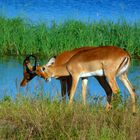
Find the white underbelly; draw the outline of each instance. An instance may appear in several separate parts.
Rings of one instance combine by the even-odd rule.
[[[79,76],[80,77],[82,78],[83,77],[98,76],[103,76],[103,70],[101,69],[99,70],[98,70],[91,72],[81,72]]]

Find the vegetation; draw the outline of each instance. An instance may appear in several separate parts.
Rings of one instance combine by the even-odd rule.
[[[57,24],[54,22],[48,26],[44,23],[34,24],[30,22],[19,18],[10,19],[0,16],[0,54],[7,55],[22,55],[33,54],[44,55],[49,57],[57,54],[66,50],[70,50],[74,48],[77,48],[81,46],[89,46],[110,45],[114,45],[119,46],[128,50],[131,54],[136,56],[140,56],[140,46],[139,48],[140,40],[140,24],[139,22],[132,24],[128,23],[123,20],[121,20],[115,23],[108,21],[105,22],[103,21],[88,23],[73,20],[67,21],[61,24]]]
[[[85,107],[79,102],[74,103],[72,108],[68,107],[68,105],[60,102],[58,99],[51,101],[46,97],[26,97],[18,96],[16,100],[12,101],[10,98],[6,97],[0,102],[0,139],[8,139],[8,140],[12,139],[16,140],[29,139],[43,140],[45,139],[52,140],[56,139],[57,140],[64,140],[66,139],[71,140],[75,139],[84,140],[113,140],[111,139],[120,140],[125,140],[140,139],[140,131],[139,127],[140,121],[140,110],[137,110],[137,115],[133,116],[131,112],[129,98],[127,101],[120,103],[119,107],[113,109],[109,112],[106,112],[103,106],[100,102],[93,102]]]
[[[43,96],[40,91],[39,96],[29,97],[17,96],[15,100],[12,100],[9,96],[5,96],[0,102],[0,139],[15,139],[19,140],[26,139],[38,139],[42,140],[46,139],[51,140],[75,139],[84,140],[125,140],[140,139],[140,131],[139,127],[140,121],[140,112],[139,107],[140,103],[137,103],[137,115],[133,116],[131,112],[129,99],[119,101],[119,104],[114,102],[114,108],[108,112],[105,111],[102,101],[95,101],[90,97],[88,106],[83,106],[82,103],[78,99],[71,109],[68,105],[60,102],[57,98],[52,101],[49,97]],[[118,21],[116,24],[110,21],[106,22],[103,21],[90,23],[85,23],[78,21],[67,21],[58,25],[55,23],[49,26],[43,23],[37,24],[33,24],[20,18],[8,19],[4,17],[0,17],[0,55],[24,55],[31,54],[44,55],[49,57],[57,54],[65,50],[69,50],[83,46],[115,45],[126,49],[134,56],[140,56],[140,23],[131,24],[124,21]]]

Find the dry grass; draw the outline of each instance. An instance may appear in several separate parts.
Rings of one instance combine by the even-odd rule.
[[[131,112],[129,107],[130,107],[129,103],[123,103],[117,108],[112,109],[110,112],[106,112],[103,106],[98,104],[99,105],[93,104],[84,106],[80,103],[74,103],[73,107],[71,108],[66,104],[60,102],[56,100],[56,101],[51,102],[48,98],[44,97],[41,99],[34,98],[20,97],[16,101],[6,100],[1,101],[0,106],[0,139],[18,139],[31,139],[29,140],[36,139],[61,140],[66,139],[71,140],[75,139],[84,140],[126,140],[133,140],[140,139],[140,112],[138,108],[137,112],[137,116],[133,116]]]

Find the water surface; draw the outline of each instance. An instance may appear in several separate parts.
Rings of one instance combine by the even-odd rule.
[[[23,65],[22,67],[23,58],[20,59],[12,57],[3,57],[5,58],[0,58],[0,80],[1,78],[0,87],[0,98],[1,98],[6,95],[7,95],[13,98],[14,99],[18,94],[25,95],[31,95],[42,94],[47,95],[53,98],[53,97],[60,96],[61,91],[60,86],[60,81],[53,78],[51,82],[47,82],[43,79],[39,77],[36,77],[31,81],[24,87],[20,87],[20,83],[23,77]],[[136,60],[133,60],[132,63],[131,67],[130,67],[128,75],[131,82],[136,89],[137,96],[138,95],[140,95],[140,86],[139,88],[140,82],[140,61]],[[89,97],[94,95],[97,96],[101,96],[105,97],[105,93],[104,91],[99,84],[96,79],[91,77],[90,79],[89,77],[88,89]],[[121,89],[122,95],[128,95],[128,93],[127,91],[118,79],[117,79],[119,86]],[[76,95],[81,95],[81,82],[80,80],[77,90]]]

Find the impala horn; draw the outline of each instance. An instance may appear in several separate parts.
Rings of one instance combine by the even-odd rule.
[[[26,57],[23,63],[24,68],[24,72],[25,71],[30,74],[35,74],[36,66],[39,65],[37,58],[37,57],[33,55],[30,55]],[[34,60],[34,64],[33,67],[30,61],[32,60],[29,60],[33,58]]]
[[[31,80],[36,76],[35,70],[36,70],[37,65],[39,65],[38,60],[37,62],[37,57],[36,57],[33,55],[28,55],[30,56],[26,57],[23,63],[24,72],[24,76],[20,84],[20,86],[24,86]],[[34,64],[32,67],[31,60],[32,59],[34,59]]]

